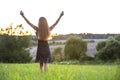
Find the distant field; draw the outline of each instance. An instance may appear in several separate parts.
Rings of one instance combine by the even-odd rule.
[[[96,47],[97,43],[101,41],[105,40],[107,39],[86,39],[84,40],[88,41],[87,50],[86,54],[89,56],[93,56],[92,57],[96,54]],[[60,47],[62,48],[62,52],[64,52],[64,46],[66,46],[62,44],[60,45],[61,44],[58,44],[54,45],[50,45],[50,50],[51,52],[55,49],[53,48]],[[36,52],[37,46],[33,46],[30,50],[30,52],[34,58],[36,56]],[[65,40],[55,40],[55,42],[60,42],[65,43],[67,41]],[[93,42],[88,42],[92,40],[93,40],[95,41]],[[51,42],[53,41],[49,41],[49,43]]]
[[[42,74],[40,73],[39,68],[39,64],[35,63],[37,64],[0,64],[0,80],[120,80],[120,76],[119,72],[120,72],[118,65],[66,65],[50,64],[49,66],[49,70],[46,72]]]

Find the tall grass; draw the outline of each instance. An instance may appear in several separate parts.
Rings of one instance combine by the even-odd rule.
[[[40,73],[39,66],[39,64],[0,64],[0,80],[120,80],[119,73],[120,70],[119,69],[120,67],[117,65],[62,65],[54,64],[50,64],[49,67],[48,71],[44,72],[45,73]]]

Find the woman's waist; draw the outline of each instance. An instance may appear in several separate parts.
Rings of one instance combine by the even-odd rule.
[[[42,40],[38,40],[38,46],[48,46],[48,44],[49,46],[48,41]]]
[[[46,40],[42,40],[38,39],[38,42],[49,42]]]

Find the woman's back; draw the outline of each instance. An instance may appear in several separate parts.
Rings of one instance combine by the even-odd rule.
[[[40,17],[38,24],[38,26],[37,35],[38,39],[43,40],[47,40],[48,39],[50,35],[50,31],[47,20],[45,17]]]

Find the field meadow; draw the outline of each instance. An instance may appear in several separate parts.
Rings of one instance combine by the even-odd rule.
[[[120,69],[119,71],[120,66],[118,65],[67,65],[63,64],[65,65],[57,64],[49,64],[49,68],[48,71],[44,72],[45,73],[40,73],[39,66],[39,64],[37,63],[21,64],[10,64],[0,63],[0,80],[120,80],[120,73],[119,75]]]

